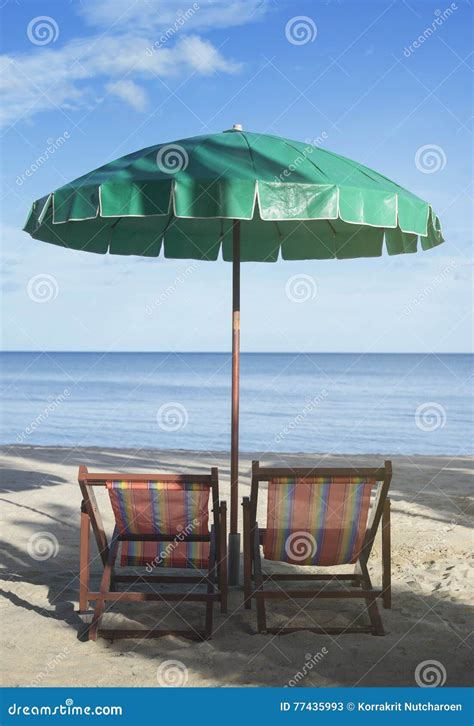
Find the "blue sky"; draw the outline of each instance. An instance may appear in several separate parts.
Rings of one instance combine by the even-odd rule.
[[[242,269],[242,350],[265,351],[457,352],[470,350],[472,293],[471,158],[472,7],[470,2],[378,1],[369,2],[250,0],[176,1],[115,0],[49,1],[3,0],[2,114],[2,299],[4,348],[14,350],[228,350],[230,346],[231,266],[224,262],[202,263],[188,270],[189,262],[101,256],[64,250],[33,240],[20,230],[32,201],[91,169],[139,148],[198,134],[222,131],[238,121],[247,129],[303,140],[321,139],[323,147],[355,159],[385,174],[431,203],[441,219],[447,243],[432,251],[393,258],[245,264]],[[288,278],[302,274],[310,277],[314,294],[298,305],[286,295]],[[310,31],[308,43],[290,43],[284,28],[298,15]],[[54,292],[45,304],[31,296],[31,281],[39,279]],[[188,19],[151,54],[146,51],[189,9]],[[415,161],[424,147],[434,148],[427,167]],[[56,148],[44,162],[37,162],[51,144]],[[158,306],[155,301],[169,288],[175,290]]]

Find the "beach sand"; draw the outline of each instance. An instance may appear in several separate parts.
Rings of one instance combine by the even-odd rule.
[[[83,462],[92,470],[184,472],[205,472],[211,466],[219,466],[221,498],[229,498],[229,468],[227,454],[203,452],[97,449],[70,449],[57,447],[5,446],[0,449],[0,462],[3,469],[1,498],[3,510],[1,580],[2,684],[6,686],[158,686],[162,685],[227,686],[416,686],[415,671],[423,661],[438,661],[434,667],[448,686],[468,685],[473,664],[469,662],[470,603],[472,599],[472,534],[469,525],[472,461],[468,457],[387,456],[393,460],[392,516],[393,608],[381,611],[387,633],[385,637],[349,633],[335,637],[317,635],[306,631],[282,636],[256,635],[255,609],[243,610],[241,589],[232,589],[228,616],[221,615],[216,606],[214,638],[203,644],[168,636],[162,639],[80,642],[77,636],[83,620],[77,615],[80,493],[77,483],[77,466]],[[347,624],[360,613],[360,601],[329,600],[309,603],[298,601],[307,610],[299,614],[296,623]],[[358,463],[370,466],[381,464],[384,456],[324,456],[266,454],[261,460],[267,465],[347,465]],[[105,625],[124,619],[134,627],[149,626],[166,615],[167,606],[161,603],[133,604],[118,606]],[[281,625],[296,612],[292,600],[269,604],[268,615],[271,625]],[[201,603],[181,605],[178,612],[195,625],[204,612]],[[250,456],[241,455],[241,496],[249,493]],[[380,544],[378,539],[371,560],[370,572],[376,584],[380,583]],[[162,622],[176,622],[175,615]],[[111,527],[110,511],[105,522]],[[258,517],[264,522],[264,508]],[[100,572],[95,561],[93,572]]]

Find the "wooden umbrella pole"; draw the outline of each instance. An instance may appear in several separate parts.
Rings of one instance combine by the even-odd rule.
[[[231,485],[230,525],[229,542],[229,583],[236,586],[239,582],[240,560],[240,535],[238,531],[238,489],[239,467],[239,387],[240,365],[240,221],[233,220],[233,258],[232,281],[232,400],[231,423],[231,471],[230,475]]]

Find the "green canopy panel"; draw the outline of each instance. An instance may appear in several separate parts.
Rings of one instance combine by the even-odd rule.
[[[280,257],[293,260],[381,256],[384,242],[389,254],[416,252],[420,237],[423,250],[443,243],[439,220],[427,203],[381,175],[355,162],[322,149],[274,136],[232,131],[154,146],[118,159],[64,186],[33,204],[25,228],[34,238],[65,247],[99,253],[158,256],[163,246],[165,257],[216,260],[221,252],[224,260],[232,260],[232,219],[241,220],[241,261],[275,261]]]

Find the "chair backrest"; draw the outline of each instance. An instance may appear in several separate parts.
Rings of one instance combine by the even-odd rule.
[[[95,485],[101,485],[107,488],[116,523],[116,532],[122,543],[121,564],[135,566],[145,565],[171,567],[202,567],[207,565],[210,539],[209,522],[210,491],[212,494],[212,510],[217,511],[219,498],[217,469],[212,469],[211,475],[171,475],[149,474],[132,475],[124,474],[89,474],[87,470],[80,472],[80,483],[83,490]]]
[[[125,478],[121,480],[107,480],[106,484],[119,533],[123,535],[138,534],[157,534],[176,535],[183,531],[200,535],[209,533],[209,496],[210,486],[202,483],[171,481],[166,482],[159,479],[143,481],[130,481]]]
[[[300,565],[332,566],[357,562],[363,551],[368,557],[379,521],[390,482],[391,472],[390,462],[386,462],[383,468],[364,469],[360,468],[302,469],[260,468],[258,462],[254,462],[252,472],[252,505],[255,513],[259,481],[268,481],[267,522],[263,544],[265,558]]]

